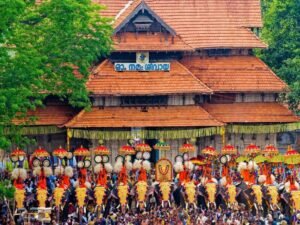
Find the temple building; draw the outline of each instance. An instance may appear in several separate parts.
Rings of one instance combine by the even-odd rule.
[[[57,103],[53,97],[49,97],[44,108],[28,114],[37,116],[37,122],[24,129],[24,133],[36,139],[38,144],[51,151],[60,145],[69,144],[71,150],[82,144],[92,149],[98,145],[99,139],[112,150],[112,160],[116,157],[119,148],[129,142],[133,143],[142,140],[152,146],[161,138],[170,145],[172,150],[165,154],[172,162],[178,153],[178,149],[185,141],[192,141],[197,147],[198,153],[206,146],[210,145],[220,150],[224,144],[229,143],[237,147],[240,154],[248,144],[253,143],[263,148],[268,144],[277,145],[278,134],[300,129],[299,119],[286,106],[279,102],[280,93],[289,91],[287,85],[262,61],[254,55],[253,49],[268,47],[259,39],[259,32],[262,26],[260,0],[93,0],[97,3],[106,5],[106,9],[100,15],[114,18],[113,50],[108,58],[99,63],[92,71],[86,84],[91,93],[92,109],[88,111],[82,110],[75,110],[63,103]],[[154,163],[160,156],[158,151],[152,151],[151,159]],[[282,150],[287,146],[281,145]],[[27,148],[34,149],[33,145]]]

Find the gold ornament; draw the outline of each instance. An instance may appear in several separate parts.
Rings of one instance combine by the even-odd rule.
[[[155,171],[156,181],[161,182],[171,182],[173,178],[173,166],[170,160],[166,159],[161,159],[156,163],[155,167]]]
[[[271,198],[271,202],[273,205],[277,205],[278,203],[278,192],[276,186],[268,186],[267,188],[269,195],[270,193]]]
[[[136,197],[138,197],[138,201],[140,202],[144,202],[145,200],[146,195],[148,186],[147,187],[147,183],[144,181],[139,181],[138,183],[137,181],[136,188],[138,196]]]
[[[292,191],[291,194],[292,202],[293,200],[294,210],[296,211],[300,210],[300,191]]]
[[[128,190],[128,186],[126,185],[119,185],[118,188],[118,194],[120,201],[121,205],[125,205],[127,202]]]
[[[204,186],[206,186],[206,189],[208,196],[209,203],[213,203],[215,202],[216,188],[216,184],[214,183],[208,183]]]
[[[94,191],[95,191],[95,194],[97,206],[101,206],[103,204],[103,200],[105,195],[105,187],[103,186],[97,186]]]
[[[162,182],[159,184],[162,195],[162,197],[163,201],[167,201],[169,200],[169,196],[171,191],[171,186],[170,182]]]
[[[39,203],[39,207],[45,207],[46,205],[47,194],[47,190],[39,188],[38,187],[37,194],[37,199]]]
[[[84,187],[82,188],[78,187],[77,189],[76,187],[76,194],[77,202],[79,207],[83,207],[84,205],[85,200],[86,196],[86,191],[88,190]]]
[[[54,194],[55,206],[56,206],[58,207],[61,203],[62,198],[64,194],[64,189],[62,188],[57,187],[56,189],[55,187]]]
[[[229,203],[231,204],[235,204],[236,202],[236,189],[235,185],[229,185],[227,186],[229,197]]]
[[[252,185],[252,189],[254,192],[256,199],[258,205],[262,205],[262,195],[261,186],[257,185]]]
[[[184,184],[185,188],[185,191],[187,195],[187,199],[189,203],[194,203],[195,201],[196,185],[192,182],[188,182]]]
[[[15,196],[14,194],[15,198],[16,204],[17,209],[23,208],[24,206],[23,202],[24,204],[25,195],[25,190],[21,189],[16,189],[15,192]]]

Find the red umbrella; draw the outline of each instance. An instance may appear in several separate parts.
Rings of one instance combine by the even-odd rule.
[[[78,148],[74,151],[74,155],[77,156],[89,156],[90,154],[89,150],[88,149],[83,147],[84,146],[80,146],[80,148]]]
[[[63,158],[68,156],[68,151],[63,148],[60,146],[60,147],[54,150],[52,154],[54,156],[56,156],[60,158]]]
[[[32,155],[36,157],[49,157],[50,155],[46,150],[40,147],[34,151]]]
[[[152,150],[150,146],[147,144],[143,142],[144,143],[137,144],[135,148],[137,151],[146,152],[150,152]]]
[[[18,148],[14,150],[13,150],[10,155],[11,157],[26,156],[26,155],[25,151]]]
[[[277,148],[273,145],[267,145],[263,151],[261,152],[266,155],[271,156],[279,154],[279,152]]]
[[[129,145],[125,145],[123,146],[119,149],[119,153],[122,155],[134,155],[136,152],[132,146]]]
[[[217,156],[218,154],[215,148],[211,146],[208,146],[202,150],[202,154],[210,156]]]
[[[293,149],[289,146],[284,156],[288,158],[296,156],[299,156],[300,155],[299,152]]]
[[[235,155],[237,154],[237,150],[233,145],[229,144],[226,145],[222,148],[221,153],[224,155]]]
[[[95,155],[108,155],[110,154],[110,150],[105,146],[103,145],[99,145],[101,146],[96,147],[94,150]]]
[[[197,148],[193,145],[189,143],[187,143],[183,144],[179,149],[179,152],[183,153],[190,152],[194,152],[196,149]]]
[[[260,148],[254,144],[249,144],[251,145],[248,145],[244,151],[244,154],[249,155],[257,154],[260,153]]]

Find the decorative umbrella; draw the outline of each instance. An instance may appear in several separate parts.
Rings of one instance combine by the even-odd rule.
[[[63,148],[60,146],[59,148],[54,150],[52,154],[54,156],[56,156],[60,158],[63,158],[68,156],[68,151]]]
[[[228,144],[224,146],[221,151],[221,154],[226,155],[235,155],[237,154],[237,150],[233,145],[229,144]]]
[[[187,143],[183,144],[179,149],[179,152],[183,153],[190,152],[194,152],[196,149],[197,148],[193,145],[189,143]]]
[[[207,163],[204,159],[202,160],[196,157],[194,157],[189,160],[189,161],[193,163],[195,165],[200,165],[198,166],[204,165],[208,164]]]
[[[260,148],[254,144],[249,144],[251,145],[248,145],[244,151],[244,154],[247,155],[254,155],[260,153]]]
[[[244,162],[244,161],[248,162],[250,159],[246,156],[239,156],[236,160],[237,163]]]
[[[89,156],[90,154],[89,150],[86,148],[85,149],[82,145],[74,151],[74,155],[77,156]]]
[[[284,162],[284,156],[280,154],[279,154],[277,155],[276,155],[268,159],[268,162],[271,163],[280,163]]]
[[[170,145],[169,145],[165,142],[163,140],[159,140],[159,142],[155,144],[154,149],[162,151],[169,151],[171,149]]]
[[[268,160],[265,156],[261,155],[257,155],[259,156],[256,156],[253,160],[258,164],[265,162],[269,161]]]
[[[125,145],[123,146],[119,149],[119,153],[122,155],[134,155],[136,152],[132,146],[129,145]]]
[[[11,157],[26,156],[26,155],[25,151],[18,148],[14,150],[13,150],[10,155]]]
[[[269,156],[273,156],[279,154],[279,152],[277,148],[273,145],[267,145],[263,151],[262,152],[264,155]]]
[[[110,151],[107,147],[103,145],[100,145],[94,149],[95,156],[96,155],[109,155],[110,153]]]
[[[40,147],[34,151],[32,155],[39,158],[40,157],[49,157],[50,156],[48,152],[44,149]]]
[[[300,162],[300,155],[297,151],[293,149],[289,146],[284,156],[285,160],[283,161],[287,164],[292,165],[299,164]]]
[[[144,143],[141,143],[137,144],[135,148],[137,151],[144,152],[150,152],[151,151],[151,147],[147,144],[143,142]]]
[[[208,146],[201,151],[202,153],[203,154],[209,156],[217,156],[218,154],[215,148],[211,146]]]

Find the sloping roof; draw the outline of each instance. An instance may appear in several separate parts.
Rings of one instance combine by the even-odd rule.
[[[142,33],[138,35],[129,32],[127,33],[122,33],[119,35],[113,37],[114,43],[114,50],[122,52],[123,51],[127,52],[146,51],[157,51],[158,49],[161,51],[191,51],[194,49],[188,45],[184,42],[183,42],[181,38],[177,36],[173,37],[170,36],[166,37],[159,33],[143,34]]]
[[[38,108],[34,111],[28,111],[27,116],[27,118],[23,119],[15,119],[12,121],[16,124],[33,125],[39,126],[43,125],[44,126],[53,125],[60,126],[64,124],[73,118],[73,116],[78,112],[72,108],[72,107],[64,105],[49,105],[51,106],[46,106],[43,108]],[[35,120],[32,122],[30,117],[34,117]]]
[[[260,27],[262,26],[259,0],[197,0],[143,0],[147,5],[167,24],[189,45],[196,49],[199,48],[236,48],[244,47],[251,48],[262,48],[267,47],[247,28],[254,27]],[[106,5],[108,9],[103,11],[102,15],[107,16],[116,17],[115,26],[120,25],[137,7],[143,1],[139,0],[94,0],[97,2]]]
[[[134,71],[119,72],[115,71],[114,66],[109,60],[106,60],[96,68],[86,84],[89,91],[96,95],[148,95],[169,94],[192,93],[212,93],[212,91],[200,81],[183,66],[177,61],[172,61],[170,67],[171,67],[169,72],[156,71],[150,72],[132,72]]]
[[[82,111],[75,117],[71,121],[66,124],[66,127],[75,128],[99,128],[144,127],[201,127],[220,126],[223,124],[212,118],[201,106],[170,106],[166,107],[149,107],[147,112],[142,112],[140,108],[106,107],[102,110],[97,107],[93,107],[90,111]]]
[[[269,67],[259,59],[253,56],[245,56],[211,57],[187,56],[180,62],[184,65],[198,78],[215,92],[281,92],[287,89],[287,85],[268,68]]]
[[[294,122],[299,121],[299,118],[296,116],[289,110],[284,106],[278,103],[233,103],[231,104],[204,104],[203,108],[216,119],[225,123],[275,123]]]

